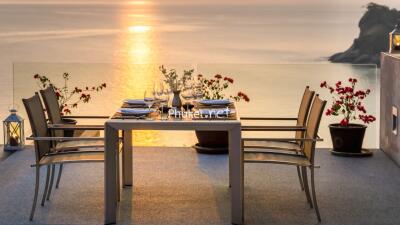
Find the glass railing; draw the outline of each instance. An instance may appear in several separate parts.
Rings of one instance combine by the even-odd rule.
[[[363,147],[370,148],[378,148],[379,120],[379,82],[376,65],[324,64],[187,64],[167,64],[165,68],[174,68],[181,74],[184,69],[195,69],[195,74],[202,74],[210,77],[216,74],[232,77],[235,82],[226,94],[235,94],[240,91],[245,92],[250,98],[250,102],[241,102],[237,104],[240,115],[245,116],[292,117],[297,115],[300,102],[304,89],[307,85],[321,95],[322,98],[331,101],[328,91],[320,88],[321,80],[333,84],[340,80],[346,81],[350,76],[359,79],[359,88],[369,88],[372,92],[365,102],[369,114],[376,115],[378,122],[369,125]],[[92,93],[92,99],[88,104],[80,103],[77,108],[71,108],[73,115],[112,115],[121,105],[123,99],[130,98],[143,98],[144,90],[151,91],[155,82],[160,82],[162,78],[158,68],[160,64],[118,64],[96,63],[14,63],[13,94],[14,103],[22,117],[27,118],[21,99],[30,97],[41,88],[37,79],[33,78],[35,74],[44,75],[58,85],[63,85],[63,73],[68,73],[70,77],[68,83],[68,87],[90,88],[106,82],[107,87],[102,91]],[[193,132],[157,131],[135,131],[133,140],[135,145],[170,146],[191,146],[197,142]],[[320,128],[320,134],[325,140],[317,145],[319,147],[330,147],[331,143],[328,125],[337,121],[338,118],[324,116]],[[30,128],[28,122],[26,126],[26,135],[30,135]],[[266,133],[262,136],[277,136],[277,133]],[[102,121],[87,121],[81,123],[97,123]],[[286,133],[278,135],[290,136],[292,134]]]

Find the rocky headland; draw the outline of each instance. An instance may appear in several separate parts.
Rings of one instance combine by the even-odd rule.
[[[360,34],[353,42],[352,46],[347,50],[343,52],[335,54],[329,57],[329,61],[334,62],[343,63],[366,64],[380,64],[380,52],[387,52],[389,48],[388,37],[389,39],[389,34],[394,28],[396,24],[400,19],[400,10],[392,9],[386,6],[373,3],[369,3],[366,7],[367,10],[359,21]]]

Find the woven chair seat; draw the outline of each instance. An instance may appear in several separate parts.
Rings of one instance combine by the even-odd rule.
[[[92,149],[104,151],[103,149],[104,147],[104,141],[100,140],[77,140],[75,141],[65,141],[57,143],[56,147],[51,150],[56,151],[64,151],[72,149],[92,148]]]
[[[244,147],[244,151],[246,152],[248,147],[249,148],[268,149],[275,150],[280,150],[291,151],[300,152],[301,150],[301,146],[297,143],[293,142],[281,141],[262,141],[246,140],[246,138],[243,138]]]
[[[39,165],[43,166],[44,165],[48,165],[66,163],[74,163],[95,162],[104,162],[104,152],[70,152],[72,153],[68,153],[49,155],[43,156],[39,163]]]
[[[263,152],[257,152],[257,150],[253,152],[249,151],[244,153],[244,162],[247,163],[264,163],[285,164],[290,165],[307,166],[311,166],[311,165],[310,161],[306,157],[302,155],[288,154],[283,153]]]

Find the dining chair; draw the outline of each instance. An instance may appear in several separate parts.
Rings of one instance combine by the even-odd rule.
[[[254,121],[296,121],[296,126],[262,126],[258,125],[254,126],[244,125],[242,127],[242,132],[249,131],[256,131],[260,132],[271,131],[281,131],[288,132],[286,131],[294,132],[294,138],[303,138],[304,136],[305,128],[310,109],[311,104],[315,94],[315,92],[310,90],[309,86],[306,86],[301,101],[299,108],[297,117],[241,117],[241,121],[251,120]],[[248,147],[255,148],[273,150],[292,151],[297,152],[301,151],[302,145],[301,147],[302,141],[288,141],[284,140],[264,141],[249,141],[244,141],[244,147]],[[301,189],[304,190],[304,186],[303,181],[301,174],[300,167],[297,167],[297,172]]]
[[[302,138],[304,135],[304,129],[300,129],[305,127],[309,113],[310,108],[315,92],[310,90],[308,85],[306,86],[301,101],[299,108],[297,117],[240,117],[241,121],[251,120],[260,121],[296,121],[296,125],[294,127],[299,129],[292,129],[295,133],[295,138]],[[263,148],[266,144],[270,149],[295,150],[300,150],[300,146],[301,142],[297,141],[258,141],[260,142],[254,141],[248,141],[245,145],[251,147],[255,148],[259,147]],[[263,131],[264,126],[254,125],[256,126],[247,126],[242,126],[242,131]],[[277,126],[277,130],[279,130],[279,127],[286,128],[289,126]],[[294,126],[290,126],[288,127],[292,127]]]
[[[45,89],[40,90],[40,94],[43,100],[46,110],[48,118],[50,123],[55,124],[68,124],[72,125],[76,124],[76,119],[108,119],[110,116],[66,116],[62,114],[60,110],[61,108],[58,101],[57,95],[52,84]],[[99,136],[99,132],[95,130],[74,130],[74,136],[83,136],[88,137],[93,136]],[[56,136],[65,136],[64,132],[60,131],[56,131]]]
[[[73,163],[81,163],[104,162],[104,151],[98,151],[99,149],[104,147],[104,137],[55,137],[50,134],[52,130],[59,130],[60,128],[56,126],[49,126],[47,123],[42,104],[39,95],[36,93],[33,97],[22,100],[26,110],[32,131],[32,136],[26,139],[34,141],[35,155],[36,159],[34,164],[31,166],[36,168],[35,193],[30,216],[30,220],[33,220],[39,191],[40,169],[43,165],[47,167],[46,181],[43,193],[42,202],[42,206],[44,205],[45,197],[50,194],[48,193],[50,176],[54,176],[54,166],[58,164]],[[65,141],[58,145],[53,146],[53,141]],[[118,189],[119,191],[119,170],[117,170],[117,181]],[[79,149],[79,151],[63,151],[70,148]],[[82,126],[81,129],[87,129],[87,127]],[[118,191],[118,200],[120,194]]]
[[[314,175],[315,163],[315,149],[316,141],[323,141],[318,135],[318,131],[320,123],[326,103],[326,101],[321,100],[317,94],[311,106],[304,137],[298,138],[242,138],[242,146],[244,153],[244,163],[268,163],[277,164],[292,165],[300,167],[302,171],[302,177],[307,200],[312,208],[314,207],[319,223],[321,220],[316,197]],[[301,150],[293,154],[293,152],[263,151],[259,148],[247,147],[243,144],[247,141],[288,141],[301,142]],[[311,176],[312,202],[311,200],[307,175],[307,168],[310,169]]]
[[[96,137],[100,135],[100,131],[104,129],[104,125],[90,126],[90,129],[85,130],[83,129],[75,129],[76,119],[106,119],[110,117],[106,116],[63,116],[60,111],[60,107],[54,87],[51,85],[46,88],[47,89],[40,90],[40,94],[44,103],[46,110],[48,120],[50,124],[61,124],[68,125],[68,129],[51,130],[51,135],[55,137],[73,136],[80,137]],[[59,165],[58,175],[55,188],[58,188],[59,186],[63,169],[63,164]],[[54,173],[52,173],[50,184],[50,194],[53,185]],[[62,148],[68,151],[77,150],[72,148]],[[56,144],[61,144],[60,141],[53,143]],[[68,143],[61,143],[64,145],[68,145]],[[69,143],[73,145],[75,143]],[[50,196],[48,194],[48,199]]]

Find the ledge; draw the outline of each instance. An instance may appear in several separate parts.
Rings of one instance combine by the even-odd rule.
[[[386,52],[382,52],[383,55],[395,58],[400,60],[400,53],[396,53],[396,54]]]

